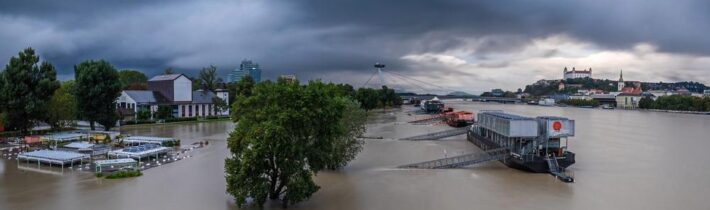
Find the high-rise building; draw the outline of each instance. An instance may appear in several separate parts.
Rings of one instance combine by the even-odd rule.
[[[250,60],[243,60],[241,63],[239,68],[235,69],[230,73],[229,77],[229,81],[231,82],[235,82],[239,81],[243,77],[247,75],[251,76],[253,80],[257,83],[261,81],[261,68],[260,68],[258,63],[253,62]]]

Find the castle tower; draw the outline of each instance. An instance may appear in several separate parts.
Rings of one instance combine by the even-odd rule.
[[[621,70],[620,73],[620,77],[618,83],[618,91],[622,91],[622,90],[625,86],[623,78],[623,70]]]

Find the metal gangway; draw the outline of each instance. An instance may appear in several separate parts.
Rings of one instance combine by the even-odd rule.
[[[421,140],[437,140],[443,138],[460,135],[464,134],[468,131],[468,127],[462,127],[464,128],[459,128],[442,131],[413,136],[399,139],[402,140],[410,140],[414,141]]]
[[[555,155],[553,153],[551,156],[546,158],[546,161],[548,165],[550,174],[554,176],[564,182],[574,182],[574,178],[568,175],[564,172],[564,169],[560,168]]]
[[[399,166],[399,168],[410,168],[433,169],[439,169],[458,168],[475,164],[496,160],[501,160],[507,157],[509,152],[507,148],[499,148],[486,151],[483,153],[474,153],[451,157],[417,163],[410,164]]]

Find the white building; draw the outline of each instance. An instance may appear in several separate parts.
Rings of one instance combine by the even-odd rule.
[[[141,110],[150,110],[152,120],[156,115],[160,106],[165,106],[170,107],[172,116],[177,118],[184,117],[195,117],[218,116],[230,115],[228,108],[219,113],[214,103],[216,98],[222,100],[229,105],[229,98],[226,90],[219,89],[214,92],[206,90],[200,90],[192,91],[192,81],[186,76],[182,74],[170,74],[168,75],[159,75],[152,78],[148,81],[148,90],[123,90],[117,101],[117,107],[123,116],[132,116],[137,117],[137,113]]]
[[[585,78],[592,78],[592,70],[590,67],[589,70],[576,70],[575,67],[570,71],[569,72],[566,66],[563,71],[563,77],[566,81],[566,79]]]

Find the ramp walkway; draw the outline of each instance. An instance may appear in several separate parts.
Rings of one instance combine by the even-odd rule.
[[[437,140],[443,138],[460,135],[464,134],[468,131],[468,127],[464,127],[462,128],[452,129],[448,130],[430,133],[414,136],[399,139],[402,140],[409,140],[413,141],[422,140]]]
[[[462,167],[481,163],[491,161],[504,159],[508,154],[507,148],[499,148],[486,151],[483,153],[473,153],[457,156],[428,161],[417,163],[410,164],[399,166],[399,168],[412,168],[433,169],[437,169],[458,168]]]
[[[439,122],[445,119],[444,116],[440,115],[435,115],[437,116],[427,117],[422,119],[412,120],[414,121],[409,121],[409,123],[420,125],[429,124],[437,122]]]
[[[574,182],[574,178],[568,175],[564,172],[564,169],[560,168],[556,158],[554,154],[552,154],[551,157],[546,158],[546,161],[548,165],[550,174],[554,176],[560,180],[564,182]]]

